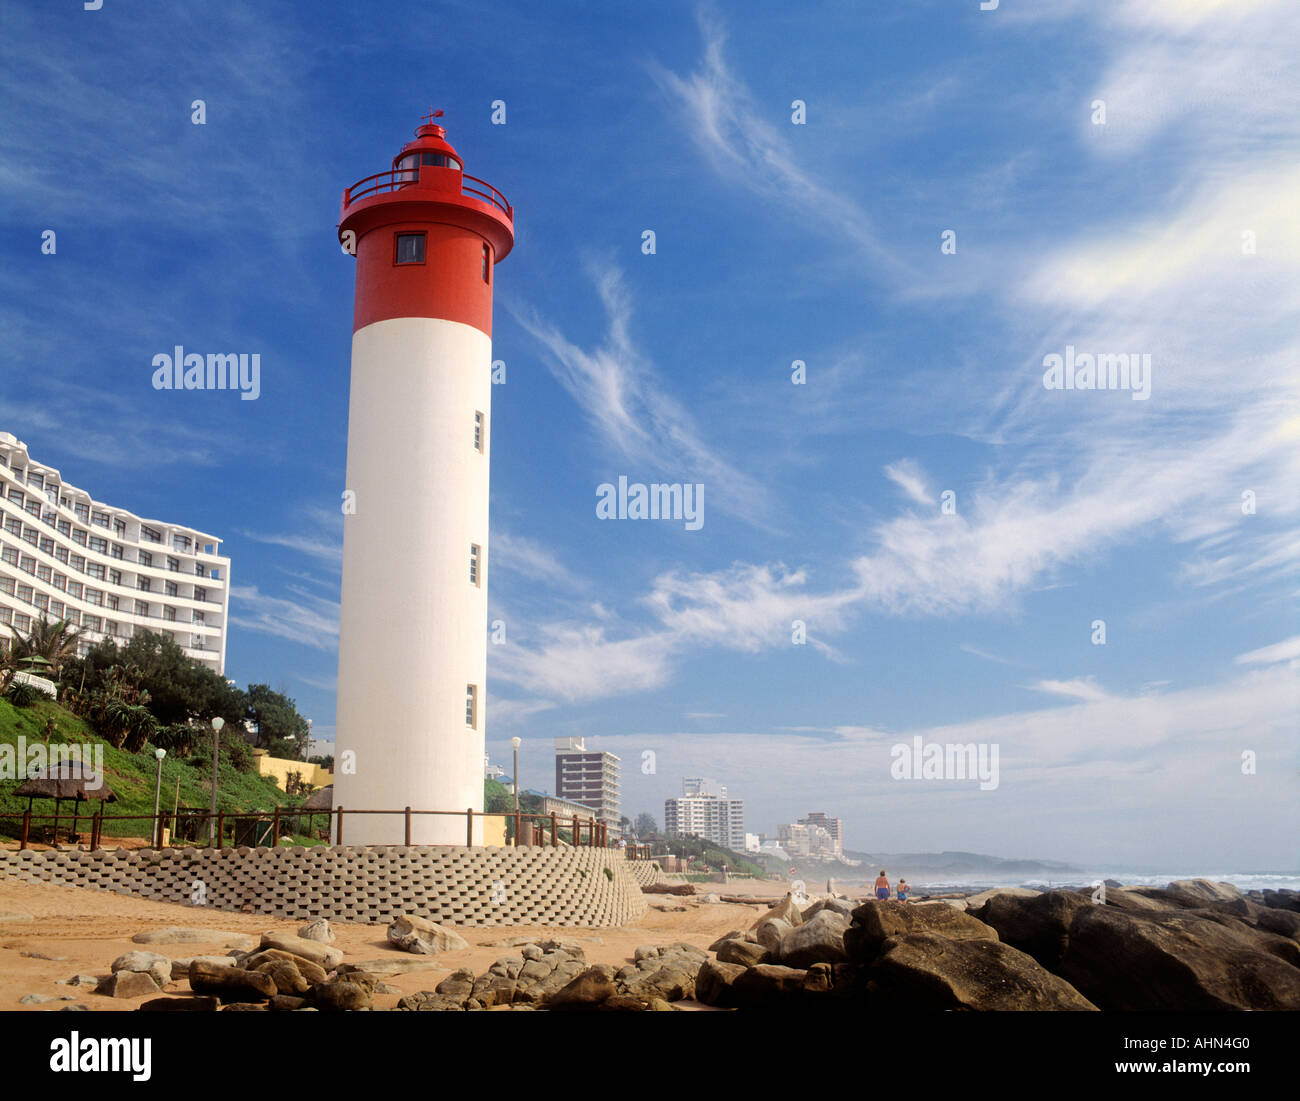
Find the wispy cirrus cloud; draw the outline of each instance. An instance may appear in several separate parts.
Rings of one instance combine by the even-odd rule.
[[[320,650],[331,651],[338,649],[340,602],[322,598],[295,586],[289,586],[290,597],[272,596],[261,593],[257,586],[232,586],[230,624],[244,629],[281,638]]]

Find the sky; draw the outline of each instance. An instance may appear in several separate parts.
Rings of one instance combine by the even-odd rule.
[[[326,739],[334,724],[353,271],[335,236],[342,188],[382,170],[433,106],[470,173],[494,184],[515,206],[516,248],[497,268],[493,356],[507,366],[493,394],[489,616],[505,624],[505,642],[488,646],[487,751],[504,766],[517,735],[523,787],[553,786],[553,738],[576,736],[623,759],[623,811],[661,817],[684,776],[712,776],[745,802],[752,833],[820,810],[844,818],[847,848],[871,852],[967,850],[1009,857],[1243,872],[1300,870],[1300,630],[1296,602],[1300,564],[1300,326],[1300,25],[1284,0],[1164,0],[857,3],[660,3],[600,8],[570,3],[103,3],[96,11],[77,3],[8,3],[0,17],[0,426],[98,500],[219,535],[233,563],[227,676],[285,690]],[[261,394],[154,391],[152,357],[175,347],[261,354]],[[598,486],[619,481],[703,486],[703,522],[598,518]],[[997,748],[997,786],[957,778],[897,779],[901,750],[916,740]],[[1151,367],[1126,388],[1064,389],[1044,385],[1052,356],[1122,354]]]

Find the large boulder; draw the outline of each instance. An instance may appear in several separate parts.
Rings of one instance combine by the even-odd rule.
[[[311,999],[316,1008],[322,1011],[354,1011],[368,1009],[372,1007],[372,996],[370,991],[362,984],[344,980],[331,983],[318,984],[311,989]]]
[[[254,970],[270,977],[274,983],[278,994],[297,996],[303,995],[311,988],[311,984],[305,978],[298,967],[291,961],[275,959],[269,959],[258,965]]]
[[[1054,890],[1030,896],[998,894],[990,898],[973,916],[996,931],[998,939],[1028,954],[1049,970],[1056,971],[1067,946],[1070,925],[1079,909],[1093,904],[1086,895],[1069,891]]]
[[[1300,1009],[1300,970],[1262,949],[1254,936],[1198,914],[1181,911],[1130,913],[1107,906],[1081,907],[1070,926],[1068,945],[1060,964],[1060,974],[1104,1010],[1209,1010]]]
[[[787,893],[781,901],[758,917],[750,928],[757,930],[766,920],[773,919],[783,920],[792,926],[799,926],[803,920],[802,912],[792,893]]]
[[[794,926],[783,918],[764,918],[756,927],[757,944],[776,957],[779,953],[782,940],[786,933],[790,932]]]
[[[1215,882],[1202,878],[1190,880],[1173,881],[1168,884],[1166,891],[1172,894],[1178,894],[1202,901],[1215,902],[1231,902],[1245,899],[1243,893],[1232,884],[1225,882]]]
[[[732,996],[738,1008],[767,1010],[792,1008],[804,1002],[808,996],[803,988],[808,971],[774,964],[761,964],[747,969],[731,983]]]
[[[614,969],[606,965],[594,965],[573,979],[549,998],[546,1005],[553,1009],[579,1009],[595,1007],[619,993],[614,982]]]
[[[134,950],[116,958],[110,968],[113,973],[124,971],[146,973],[150,975],[160,990],[166,987],[172,978],[172,962],[170,958],[157,953],[141,950]]]
[[[1095,1006],[1066,981],[1050,973],[1031,956],[997,940],[981,939],[954,940],[925,931],[890,937],[869,971],[867,992],[874,1005],[903,1009],[928,1010],[1095,1010]]]
[[[326,918],[317,918],[300,928],[298,934],[302,939],[315,941],[326,944],[333,944],[337,937]]]
[[[717,1007],[734,1007],[736,1003],[732,985],[747,969],[744,965],[717,961],[706,961],[701,967],[695,979],[695,999],[705,1004]]]
[[[248,1002],[263,1002],[279,993],[274,981],[270,976],[236,967],[221,967],[194,961],[191,965],[189,975],[190,988],[195,994],[214,995],[223,1003]]]
[[[963,900],[967,911],[973,913],[981,908],[992,898],[999,895],[1006,895],[1025,898],[1032,897],[1042,893],[1036,889],[1017,887],[1001,887],[983,891],[967,897]]]
[[[848,959],[859,964],[868,964],[878,955],[886,940],[891,937],[911,933],[927,932],[954,940],[999,940],[998,934],[994,929],[970,915],[949,906],[925,906],[886,900],[870,900],[853,910],[852,924],[844,932],[844,945]]]
[[[845,898],[832,897],[820,899],[802,911],[802,921],[807,922],[818,913],[828,909],[849,919],[856,904]]]
[[[771,953],[760,944],[738,939],[723,941],[716,949],[717,960],[723,963],[748,967],[767,961]]]
[[[276,931],[268,931],[260,938],[260,947],[264,949],[275,949],[287,952],[317,964],[327,971],[334,969],[343,959],[344,953],[339,949],[311,940],[307,940],[291,933]]]
[[[111,997],[128,999],[161,993],[161,989],[149,972],[141,971],[120,970],[102,979],[95,988],[94,993]]]
[[[1262,892],[1263,904],[1268,907],[1296,912],[1300,912],[1300,892],[1289,889],[1264,889]]]
[[[844,944],[845,933],[850,923],[848,917],[829,909],[823,909],[811,917],[808,921],[784,934],[778,947],[778,961],[786,966],[803,969],[817,963],[831,964],[845,962],[848,958]]]
[[[387,938],[394,946],[409,952],[429,955],[468,948],[468,942],[454,931],[425,918],[414,915],[401,914],[388,925]]]
[[[290,962],[310,985],[326,981],[327,972],[321,965],[305,958],[279,949],[265,949],[247,955],[238,961],[238,966],[248,970],[260,970],[262,964],[273,961]],[[350,970],[358,966],[339,965],[339,971]],[[194,957],[206,960],[206,957]]]

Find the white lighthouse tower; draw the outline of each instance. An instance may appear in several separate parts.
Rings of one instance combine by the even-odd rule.
[[[387,171],[355,183],[343,193],[338,237],[357,262],[348,435],[334,804],[344,810],[344,844],[402,844],[407,834],[404,814],[346,814],[353,811],[456,810],[460,815],[414,815],[410,825],[413,844],[466,844],[466,809],[482,810],[486,680],[489,475],[491,435],[491,333],[493,268],[513,247],[513,209],[495,188],[463,172],[462,161],[430,114]],[[475,819],[474,843],[481,843],[481,819]]]

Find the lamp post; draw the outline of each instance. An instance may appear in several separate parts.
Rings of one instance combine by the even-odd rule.
[[[162,762],[166,755],[166,749],[158,748],[154,751],[157,762],[154,821],[154,848],[161,848],[161,834],[159,822],[161,775]]]
[[[312,718],[306,718],[307,729],[307,735],[305,747],[302,758],[305,761],[309,759],[311,755],[311,736]]]
[[[521,743],[521,738],[515,737],[511,739],[513,752],[513,777],[514,799],[514,808],[517,816],[520,808],[519,801],[518,753]]]
[[[219,716],[212,719],[211,724],[214,730],[212,772],[212,788],[209,827],[209,840],[210,846],[215,845],[216,834],[217,796],[218,774],[219,742],[220,734],[225,723],[224,719]]]

